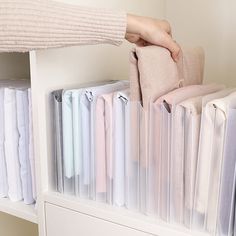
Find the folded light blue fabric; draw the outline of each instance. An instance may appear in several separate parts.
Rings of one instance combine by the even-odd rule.
[[[18,151],[19,153],[20,171],[22,187],[22,191],[24,202],[24,203],[29,204],[35,203],[34,202],[32,184],[32,178],[30,161],[29,156],[29,109],[28,94],[28,90],[26,89],[21,89],[23,90],[18,89],[17,91],[16,89],[16,97],[17,119],[17,124],[19,135],[19,142]]]

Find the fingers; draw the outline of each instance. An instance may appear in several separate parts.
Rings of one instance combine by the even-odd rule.
[[[160,45],[168,49],[171,53],[173,60],[177,62],[179,58],[179,56],[181,49],[179,45],[175,42],[169,34],[165,33],[163,35],[163,39],[161,44],[163,45]]]
[[[171,26],[169,22],[165,20],[162,20],[162,29],[171,36],[172,36],[172,31]]]
[[[139,39],[135,44],[140,47],[143,47],[151,45],[151,44],[146,41],[142,39]]]

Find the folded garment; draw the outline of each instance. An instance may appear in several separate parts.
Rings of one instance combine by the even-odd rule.
[[[24,203],[29,204],[35,203],[34,202],[32,186],[32,178],[30,162],[29,155],[29,109],[28,94],[28,90],[26,89],[17,89],[16,92],[16,97],[17,119],[17,126],[19,134],[19,145],[18,147],[19,153],[20,171],[22,187],[22,193],[23,195]]]
[[[8,188],[7,171],[5,155],[5,144],[4,146],[5,138],[5,133],[4,114],[4,87],[16,86],[28,86],[28,82],[25,80],[0,80],[0,108],[1,112],[0,119],[0,197],[7,197],[8,195]]]
[[[82,89],[78,89],[76,90],[72,90],[71,93],[72,99],[71,97],[72,109],[72,122],[71,126],[73,127],[72,133],[73,141],[73,143],[69,145],[73,145],[73,153],[75,181],[75,190],[76,194],[82,197],[87,197],[88,195],[88,186],[84,186],[83,176],[83,172],[82,165],[83,167],[82,158],[82,127],[81,129],[82,121],[82,115],[80,103],[80,98],[82,91]]]
[[[195,186],[197,165],[198,149],[200,130],[201,119],[202,103],[203,96],[200,96],[188,99],[181,103],[177,105],[176,110],[180,107],[179,106],[183,107],[184,117],[183,134],[182,147],[183,145],[184,175],[184,197],[185,205],[184,222],[186,226],[190,227],[192,222],[192,213],[194,201]],[[213,93],[217,91],[213,85],[213,90],[209,90],[209,93]]]
[[[80,101],[81,107],[81,111],[83,115],[82,118],[82,127],[83,149],[82,147],[83,153],[83,166],[85,174],[85,178],[84,179],[86,183],[90,185],[90,198],[95,198],[96,194],[96,187],[95,183],[96,175],[95,159],[96,161],[95,152],[95,142],[96,132],[95,130],[96,104],[98,96],[102,95],[102,94],[114,92],[125,88],[130,84],[126,81],[120,81],[109,84],[86,89],[82,92]]]
[[[63,162],[63,145],[62,124],[62,90],[57,90],[59,91],[55,91],[52,93],[53,107],[53,125],[54,143],[54,158],[56,169],[56,181],[57,191],[61,193],[64,193],[64,184],[63,177],[64,179]]]
[[[132,101],[142,101],[145,109],[148,107],[148,103],[155,100],[155,99],[180,86],[181,82],[184,86],[189,85],[197,84],[201,84],[203,80],[204,60],[204,53],[201,48],[197,48],[190,50],[184,50],[182,54],[178,64],[174,62],[168,50],[164,48],[156,46],[149,46],[147,47],[138,47],[134,49],[131,53],[130,62],[130,76],[131,98]]]
[[[93,83],[81,85],[79,89],[75,89],[65,90],[62,93],[62,101],[56,101],[55,108],[58,106],[57,114],[61,113],[59,107],[62,106],[62,127],[63,131],[62,133],[63,155],[64,187],[66,192],[72,192],[83,197],[88,197],[88,187],[86,183],[84,186],[84,174],[82,170],[83,169],[82,156],[82,129],[81,127],[82,113],[80,101],[80,97],[85,88],[89,86],[97,86],[105,82],[100,82],[98,83]],[[57,156],[60,158],[60,155]]]
[[[72,114],[72,96],[71,98],[72,91],[70,90],[65,90],[67,91],[63,91],[62,98],[62,117],[63,137],[63,149],[64,167],[65,175],[68,179],[74,176],[74,165],[73,146],[73,128],[72,123],[73,125]]]
[[[96,132],[95,130],[96,137],[95,141],[96,161],[96,189],[97,193],[103,193],[107,194],[102,197],[107,199],[106,200],[110,205],[113,201],[113,159],[113,152],[114,154],[113,147],[114,143],[113,142],[113,97],[114,93],[110,93],[108,94],[104,94],[98,97],[96,107]]]
[[[184,127],[183,125],[184,130],[183,149],[184,150],[183,154],[184,166],[184,197],[185,201],[184,212],[184,224],[189,227],[190,227],[192,220],[192,213],[194,198],[195,185],[196,175],[197,164],[198,148],[200,128],[201,116],[202,100],[202,96],[198,96],[200,97],[191,98],[185,101],[180,104],[184,109]]]
[[[132,52],[130,58],[130,79],[131,101],[137,102],[141,102],[144,108],[144,112],[141,113],[140,128],[140,135],[142,143],[140,146],[140,152],[139,156],[141,169],[140,170],[140,178],[142,189],[140,190],[141,196],[140,195],[141,203],[141,211],[153,214],[153,208],[157,208],[157,206],[153,207],[154,200],[152,197],[147,199],[146,192],[146,183],[151,181],[146,178],[152,178],[153,173],[147,173],[146,165],[155,161],[150,160],[149,150],[151,145],[149,139],[151,134],[148,132],[153,129],[149,125],[151,124],[150,119],[149,102],[153,101],[174,89],[179,88],[181,85],[201,84],[203,79],[204,55],[202,49],[198,48],[190,51],[186,50],[182,54],[178,64],[174,62],[168,50],[161,47],[153,46],[136,48]],[[138,113],[132,108],[131,116]],[[136,120],[136,117],[133,117],[132,120]],[[150,192],[151,188],[147,191]],[[153,166],[152,164],[148,166]]]
[[[8,193],[8,188],[7,173],[5,156],[4,139],[5,141],[4,128],[4,89],[2,88],[0,88],[0,197],[7,197]]]
[[[37,198],[36,181],[35,163],[34,143],[33,134],[33,125],[32,108],[32,101],[31,90],[29,87],[28,91],[28,95],[29,111],[29,156],[31,172],[32,180],[32,185],[33,197],[35,201]]]
[[[15,89],[4,88],[4,112],[5,134],[5,152],[7,168],[8,182],[9,189],[8,194],[9,198],[13,201],[19,201],[23,199],[22,192],[22,186],[20,172],[20,165],[18,151],[19,136],[18,131],[17,125],[16,102],[16,94]]]
[[[195,227],[203,229],[204,225],[205,217],[207,209],[209,183],[209,179],[211,167],[211,157],[210,153],[212,152],[213,144],[214,127],[214,123],[211,117],[213,117],[215,113],[215,108],[211,106],[206,106],[206,104],[212,101],[212,100],[222,98],[230,94],[236,90],[234,89],[226,89],[216,93],[205,96],[202,101],[202,106],[203,108],[201,118],[201,125],[199,143],[198,159],[197,168],[196,180],[195,193],[194,206],[193,223]],[[211,116],[208,115],[211,114]]]
[[[140,129],[141,119],[141,115],[143,112],[143,108],[140,102],[131,101],[130,98],[128,103],[129,107],[129,113],[125,113],[129,116],[128,125],[129,123],[128,129],[126,133],[128,137],[126,139],[130,144],[128,157],[126,160],[126,187],[127,187],[126,206],[129,209],[136,211],[139,209],[140,205],[139,201],[140,197],[139,195],[140,191],[139,185],[140,181],[140,169],[141,145],[142,147],[141,140],[141,134]],[[143,194],[147,193],[145,191]]]
[[[217,235],[227,236],[229,235],[233,235],[235,204],[236,171],[236,146],[234,145],[234,141],[236,137],[236,109],[230,108],[228,113],[226,129],[225,141],[225,145],[223,157],[222,172],[222,177],[220,189],[219,193],[220,195],[218,210],[217,231]]]
[[[183,158],[184,152],[183,146],[184,130],[184,125],[183,121],[184,117],[184,108],[176,105],[189,98],[209,94],[207,93],[217,91],[223,87],[220,85],[193,85],[189,86],[175,90],[164,96],[158,99],[155,103],[156,108],[156,112],[161,111],[161,107],[162,103],[166,109],[171,115],[170,119],[172,124],[163,126],[166,128],[171,128],[171,131],[167,130],[163,131],[167,134],[169,134],[164,142],[156,143],[156,145],[164,145],[158,149],[162,151],[156,154],[155,159],[167,162],[164,166],[170,165],[169,169],[170,179],[169,179],[170,183],[167,185],[171,188],[166,191],[166,184],[160,189],[166,192],[165,194],[166,196],[169,191],[170,195],[170,206],[166,206],[165,208],[167,212],[163,215],[168,218],[166,214],[170,213],[170,220],[179,223],[183,223],[184,195],[183,177],[184,171],[184,162]],[[169,178],[166,175],[169,173],[167,171],[164,177],[161,173],[161,175],[165,180]],[[165,149],[164,153],[167,153],[167,156],[160,156]],[[164,122],[168,122],[168,120],[159,120]],[[159,130],[154,131],[159,134],[160,130]],[[162,127],[162,124],[156,126],[158,127]],[[162,133],[159,135],[162,136]]]
[[[217,218],[217,210],[219,198],[219,194],[221,179],[221,171],[222,167],[223,153],[225,141],[225,131],[228,114],[230,108],[236,109],[236,92],[234,92],[229,95],[223,98],[214,100],[210,102],[206,106],[206,110],[209,111],[207,115],[208,115],[208,119],[212,120],[213,126],[213,130],[212,149],[209,156],[210,160],[210,170],[208,178],[204,181],[209,181],[208,195],[207,206],[207,212],[205,221],[206,223],[206,228],[210,233],[214,233],[216,228]]]
[[[129,91],[125,90],[127,91],[117,92],[119,93],[114,94],[114,103],[113,101],[114,107],[114,171],[113,184],[114,182],[113,191],[113,203],[118,206],[124,206],[126,197],[126,184],[125,179],[126,181],[126,161],[129,157],[129,144],[130,146],[129,137],[129,126],[130,122],[129,111]]]

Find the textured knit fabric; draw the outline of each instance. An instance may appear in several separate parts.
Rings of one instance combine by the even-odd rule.
[[[181,54],[179,62],[175,63],[171,57],[170,52],[166,49],[161,47],[155,46],[150,46],[146,47],[137,47],[131,52],[130,61],[131,101],[142,101],[145,109],[148,107],[148,102],[153,101],[161,96],[174,89],[180,87],[181,83],[184,86],[197,84],[201,84],[203,80],[204,62],[204,53],[202,49],[198,47],[191,49],[184,49]]]
[[[84,7],[47,0],[4,0],[0,2],[0,52],[11,52],[15,51],[24,52],[31,50],[79,45],[105,43],[117,45],[121,44],[124,39],[126,28],[126,14],[122,12],[116,12],[109,10]]]

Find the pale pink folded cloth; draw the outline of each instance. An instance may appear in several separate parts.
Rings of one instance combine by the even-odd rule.
[[[148,102],[154,100],[159,97],[176,88],[180,87],[182,81],[182,86],[197,84],[201,84],[203,80],[204,62],[204,53],[201,48],[197,48],[189,50],[184,49],[181,55],[178,64],[174,62],[168,50],[164,48],[156,46],[150,46],[146,47],[138,47],[134,49],[131,53],[130,60],[130,73],[131,101],[142,101],[144,108],[148,108]]]
[[[148,110],[148,103],[155,100],[159,97],[181,86],[197,84],[201,84],[203,80],[204,62],[204,53],[201,48],[197,48],[189,50],[184,50],[181,54],[178,64],[174,62],[168,50],[164,48],[156,46],[150,46],[146,47],[138,47],[132,50],[130,57],[130,88],[131,110],[131,119],[133,121],[133,126],[140,126],[134,122],[142,122],[141,126],[145,133],[148,129],[149,117],[148,113],[143,114],[143,118],[142,121],[137,117],[140,112],[137,109],[135,102],[143,104],[144,111]],[[147,144],[144,144],[149,141],[144,139],[144,143],[141,148],[142,155],[137,153],[132,156],[145,160],[141,160],[142,163],[146,163]],[[134,129],[138,132],[141,130]],[[133,135],[137,137],[139,135]]]
[[[156,136],[160,138],[163,136],[163,132],[170,134],[165,143],[161,142],[161,140],[156,140],[154,147],[162,144],[169,149],[167,152],[168,156],[162,156],[160,152],[156,152],[156,156],[154,156],[155,160],[161,160],[156,162],[167,161],[171,166],[166,168],[168,168],[170,172],[169,182],[170,192],[170,219],[174,221],[179,223],[183,222],[183,210],[184,190],[183,181],[179,181],[183,178],[183,148],[182,141],[181,137],[183,137],[182,122],[183,117],[179,109],[177,111],[176,108],[177,104],[182,102],[187,99],[193,97],[205,95],[222,89],[222,85],[211,85],[194,85],[181,88],[173,91],[165,95],[158,99],[155,103],[155,111],[157,114],[161,114],[162,104],[166,104],[166,108],[171,115],[170,119],[171,125],[165,126],[172,130],[162,130],[162,134],[161,132],[161,128],[167,120],[160,120],[163,124],[158,124],[154,127],[156,128],[155,132],[156,134],[161,133]],[[163,150],[164,146],[156,149],[159,150]],[[160,186],[161,186],[162,178],[159,182]],[[167,205],[167,212],[169,207]],[[163,189],[164,187],[160,187]]]
[[[96,123],[100,125],[96,125],[96,182],[97,180],[96,189],[97,193],[103,193],[107,192],[107,178],[112,179],[112,156],[113,151],[112,146],[112,131],[113,125],[112,121],[113,107],[112,102],[113,104],[113,93],[105,94],[98,97],[96,107]]]

